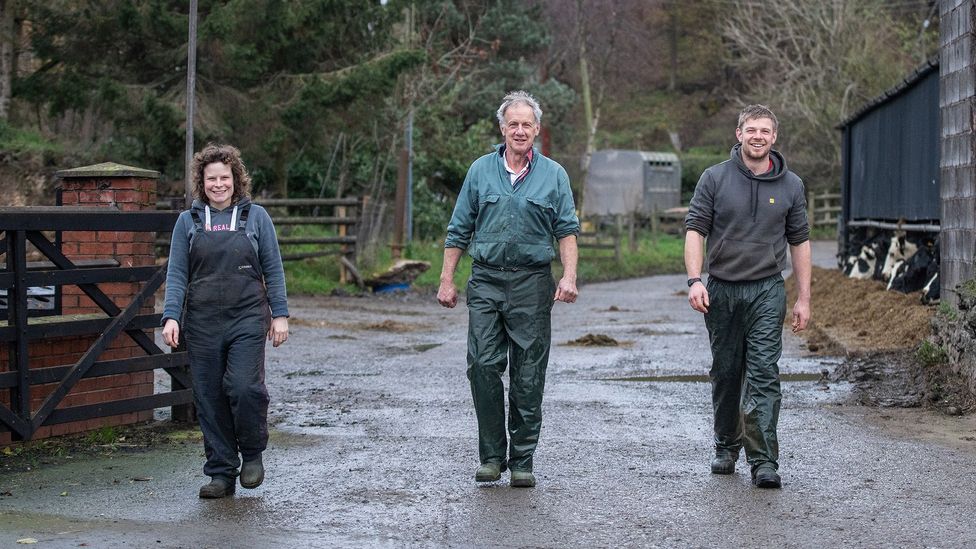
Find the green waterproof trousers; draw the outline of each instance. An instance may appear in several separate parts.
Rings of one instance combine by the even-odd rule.
[[[498,463],[514,470],[531,471],[541,428],[542,414],[541,406],[551,341],[551,315],[555,284],[549,267],[504,272],[475,262],[465,295],[469,312],[467,372],[471,387],[479,429],[479,451],[481,463]],[[503,375],[507,365],[509,369],[508,457],[506,460],[506,435]]]
[[[736,455],[741,447],[745,447],[747,460],[753,470],[765,462],[778,469],[778,450],[777,427],[781,398],[778,361],[782,353],[782,332],[786,308],[784,281],[779,274],[757,281],[729,282],[710,277],[707,286],[710,303],[705,319],[713,360],[710,372],[714,418],[714,443],[717,451],[726,450]]]

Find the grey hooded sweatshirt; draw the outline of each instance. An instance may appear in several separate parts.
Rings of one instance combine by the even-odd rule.
[[[758,280],[782,272],[787,266],[787,243],[794,246],[809,240],[809,229],[806,212],[806,203],[803,183],[797,175],[787,169],[785,159],[777,150],[770,151],[772,167],[766,174],[754,175],[741,159],[740,144],[736,144],[731,150],[730,159],[706,169],[700,177],[685,220],[686,227],[707,238],[707,253],[705,270],[713,277],[727,281],[745,281]]]
[[[245,196],[237,204],[239,210],[250,203],[250,210],[246,221],[245,232],[258,256],[264,277],[272,317],[289,316],[283,267],[275,229],[268,213],[263,207],[252,203]],[[180,321],[188,284],[189,252],[195,232],[191,211],[195,211],[203,223],[205,219],[205,203],[196,198],[189,210],[182,211],[178,218],[172,236],[166,283],[165,302],[162,323],[171,318]],[[222,210],[211,208],[211,229],[217,231],[230,230],[234,204]]]

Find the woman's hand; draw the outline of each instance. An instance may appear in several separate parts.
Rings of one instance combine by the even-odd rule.
[[[179,323],[174,319],[167,319],[164,325],[162,333],[164,342],[171,347],[175,348],[179,346],[180,328]]]
[[[288,318],[283,316],[279,317],[273,318],[270,329],[268,333],[268,340],[272,342],[273,347],[278,347],[288,339]]]

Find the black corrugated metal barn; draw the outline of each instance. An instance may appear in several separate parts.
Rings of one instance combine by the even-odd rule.
[[[859,227],[896,228],[937,232],[941,217],[940,176],[939,73],[937,59],[931,59],[903,81],[866,105],[838,126],[842,131],[842,173],[841,180],[842,214],[839,230],[840,245],[847,247],[852,230]]]

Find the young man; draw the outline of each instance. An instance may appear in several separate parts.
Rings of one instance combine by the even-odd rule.
[[[732,148],[730,159],[705,170],[698,183],[686,219],[687,232],[684,253],[691,308],[704,314],[713,360],[711,371],[715,456],[710,466],[713,474],[733,474],[740,448],[744,445],[754,484],[762,488],[780,488],[777,429],[781,397],[778,363],[782,350],[782,325],[785,318],[786,300],[782,271],[786,266],[788,243],[799,296],[793,308],[792,327],[794,333],[805,329],[810,317],[811,254],[803,182],[787,168],[784,156],[771,148],[777,140],[778,120],[766,106],[750,105],[740,112],[736,134],[738,144]],[[701,279],[706,237],[708,241],[707,286]]]

